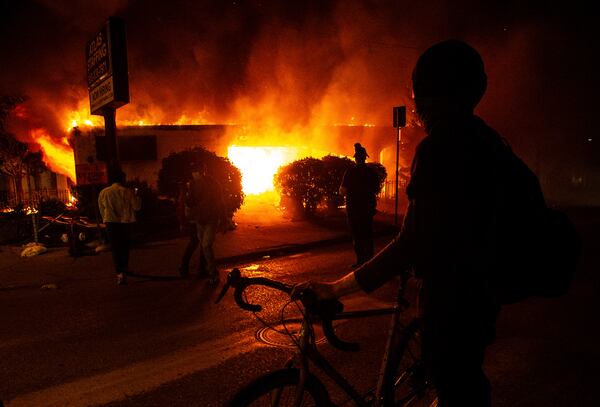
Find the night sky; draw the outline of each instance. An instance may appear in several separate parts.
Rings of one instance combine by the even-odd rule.
[[[488,91],[476,112],[499,130],[532,165],[571,176],[573,172],[598,171],[600,137],[595,140],[598,81],[598,21],[582,2],[569,2],[554,6],[545,1],[525,2],[516,0],[499,2],[453,1],[137,1],[116,0],[96,2],[58,0],[20,1],[0,1],[0,93],[27,95],[28,125],[45,127],[53,134],[65,133],[65,112],[87,106],[84,48],[109,15],[122,17],[127,25],[131,103],[118,111],[117,118],[152,117],[157,124],[174,122],[183,115],[208,123],[244,123],[272,119],[279,127],[344,123],[389,125],[392,105],[410,104],[410,73],[418,55],[432,43],[453,37],[470,42],[483,56],[489,80]]]

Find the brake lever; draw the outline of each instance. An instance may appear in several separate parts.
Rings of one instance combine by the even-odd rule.
[[[315,292],[310,289],[304,289],[299,294],[297,298],[301,300],[308,311],[319,316],[324,335],[329,343],[336,348],[346,351],[351,351],[355,352],[361,349],[359,343],[348,342],[337,337],[333,328],[332,320],[335,315],[343,312],[343,303],[336,299],[319,300]]]
[[[215,299],[215,304],[219,303],[225,295],[227,292],[230,286],[230,285],[229,281],[226,281],[221,290],[216,300]]]
[[[333,327],[332,323],[332,319],[327,318],[322,320],[321,323],[324,335],[329,343],[334,347],[341,350],[345,351],[356,352],[360,350],[360,344],[352,342],[345,341],[336,336]]]

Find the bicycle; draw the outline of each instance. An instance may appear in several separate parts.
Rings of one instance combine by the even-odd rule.
[[[311,363],[315,365],[338,385],[349,398],[359,407],[400,406],[437,406],[437,396],[420,359],[421,319],[415,316],[405,323],[401,319],[401,314],[411,306],[404,296],[407,285],[408,275],[404,274],[401,279],[396,305],[392,307],[343,312],[343,304],[337,300],[319,301],[312,290],[304,289],[295,293],[291,301],[300,302],[302,318],[295,320],[302,323],[297,337],[286,331],[298,349],[295,355],[285,364],[284,368],[268,373],[254,380],[237,392],[226,405],[232,407],[255,406],[333,406],[327,388],[309,369]],[[335,348],[346,351],[359,351],[359,344],[343,341],[335,335],[332,321],[377,316],[390,314],[392,318],[376,388],[362,395],[327,361],[317,348],[313,324],[320,323],[326,340]],[[243,277],[238,269],[232,269],[216,301],[221,300],[230,287],[234,287],[234,299],[238,306],[245,310],[259,312],[263,307],[246,302],[244,290],[253,284],[277,289],[291,296],[295,286],[263,277]]]

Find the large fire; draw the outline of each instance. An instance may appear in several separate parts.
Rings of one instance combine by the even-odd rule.
[[[53,171],[68,176],[74,183],[76,179],[75,170],[75,163],[73,150],[66,137],[56,138],[52,137],[43,129],[33,129],[30,134],[32,139],[39,144],[42,150],[44,163]]]
[[[298,155],[298,149],[289,147],[277,147],[273,146],[257,147],[230,146],[228,149],[228,157],[235,166],[239,168],[242,174],[242,187],[245,194],[259,194],[273,190],[273,177],[279,167],[295,160]]]
[[[322,141],[331,137],[325,133],[318,133],[318,124],[283,130],[277,119],[277,113],[272,107],[264,110],[258,106],[253,106],[253,111],[249,106],[246,110],[253,114],[242,119],[253,121],[249,131],[241,135],[242,143],[251,142],[251,146],[239,145],[228,146],[227,157],[241,170],[243,191],[247,195],[257,195],[274,190],[273,177],[279,167],[307,155],[322,156],[331,153],[330,148],[323,148]],[[45,162],[51,170],[66,175],[74,182],[76,181],[74,154],[66,136],[52,137],[47,130],[36,128],[30,132],[30,139],[40,145]],[[64,127],[69,131],[76,127],[82,129],[100,128],[104,125],[102,116],[91,116],[84,99],[78,105],[78,110],[68,110],[64,112]],[[138,126],[164,124],[158,108],[156,118],[149,116],[127,112],[119,117],[118,126]],[[169,124],[175,125],[190,124],[210,124],[203,116],[202,112],[195,117],[183,114],[174,122],[172,117]],[[357,124],[358,120],[351,116],[346,126],[370,127],[370,124]],[[309,142],[309,149],[304,145],[308,139],[320,140],[317,147],[313,142]],[[257,137],[252,134],[259,134],[263,137]]]

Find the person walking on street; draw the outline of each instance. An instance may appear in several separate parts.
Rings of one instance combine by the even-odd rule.
[[[409,268],[421,279],[420,310],[423,319],[422,354],[425,365],[438,394],[440,407],[465,406],[487,407],[491,405],[491,386],[483,370],[485,349],[493,340],[500,304],[490,283],[491,269],[486,254],[488,250],[487,231],[495,216],[497,189],[493,182],[498,166],[497,153],[506,147],[499,134],[473,113],[474,109],[486,91],[487,79],[482,58],[476,50],[462,41],[448,40],[432,46],[419,57],[413,72],[412,82],[416,111],[424,125],[427,135],[418,145],[412,164],[410,181],[407,190],[409,204],[401,232],[393,241],[368,262],[335,282],[308,282],[320,298],[337,298],[361,290],[369,293]]]
[[[340,194],[346,197],[346,205],[347,217],[353,241],[354,249],[356,256],[356,262],[350,267],[354,268],[359,266],[372,258],[374,253],[373,230],[373,218],[375,214],[377,204],[376,197],[378,190],[379,182],[377,172],[366,165],[366,160],[368,156],[366,149],[359,143],[355,143],[355,152],[354,156],[356,165],[348,169],[344,174],[340,188]]]
[[[136,220],[135,214],[141,207],[141,200],[134,191],[124,185],[126,177],[125,173],[121,170],[115,170],[110,173],[109,178],[110,186],[103,189],[100,193],[98,199],[98,206],[103,222],[106,226],[109,241],[111,246],[111,250],[115,269],[117,276],[117,284],[124,285],[127,281],[130,246],[130,230],[131,226]]]
[[[187,276],[189,272],[189,264],[194,251],[201,246],[198,277],[209,277],[209,283],[214,285],[218,284],[219,278],[215,260],[213,247],[219,223],[225,221],[222,189],[214,179],[207,174],[206,163],[194,164],[192,171],[192,179],[188,185],[185,200],[185,212],[190,228],[190,240],[183,254],[179,271],[182,276]]]

